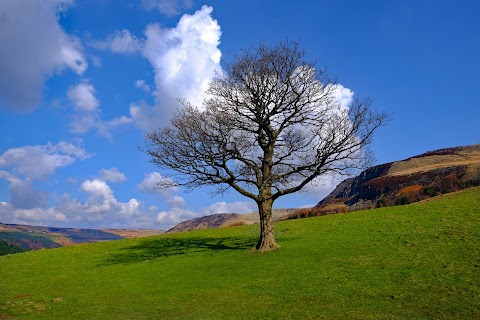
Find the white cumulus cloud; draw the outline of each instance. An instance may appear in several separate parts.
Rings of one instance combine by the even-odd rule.
[[[124,218],[129,218],[138,215],[139,213],[140,202],[138,200],[133,198],[134,199],[130,199],[127,203],[120,203],[120,208],[119,215],[123,217]]]
[[[177,187],[166,189],[157,188],[157,184],[162,181],[166,180],[170,181],[170,179],[163,177],[160,173],[156,172],[152,172],[150,173],[145,175],[145,178],[137,185],[137,189],[143,191],[147,193],[154,194],[164,195],[170,192],[174,192],[179,191]]]
[[[102,199],[110,199],[113,197],[113,193],[109,186],[105,183],[107,182],[97,179],[93,179],[95,180],[85,180],[82,184],[80,188],[80,190],[86,192],[90,194],[95,198]]]
[[[184,198],[180,196],[176,195],[172,197],[168,200],[169,205],[173,207],[180,207],[184,206],[186,202]]]
[[[158,24],[151,24],[146,27],[145,33],[145,39],[138,38],[126,29],[111,35],[102,41],[95,41],[92,45],[99,49],[125,54],[140,53],[149,61],[153,68],[155,88],[150,88],[145,81],[140,79],[135,81],[134,86],[142,89],[148,94],[153,94],[155,102],[153,106],[145,102],[134,102],[130,104],[130,121],[134,121],[136,125],[145,130],[149,131],[168,124],[172,114],[179,106],[178,99],[182,99],[201,107],[209,83],[217,72],[222,72],[220,64],[221,52],[218,48],[220,42],[221,30],[217,21],[212,18],[213,7],[204,6],[193,14],[184,14],[174,28],[163,28]],[[181,1],[168,1],[150,0],[143,3],[149,8],[159,8],[165,6],[178,8]],[[81,133],[83,127],[95,125],[94,117],[85,115],[75,123],[74,131]]]
[[[21,1],[13,0],[1,0],[0,5],[0,63],[0,104],[21,112],[27,112],[36,108],[41,99],[44,81],[48,78],[66,68],[70,69],[80,75],[88,68],[79,40],[65,32],[58,22],[59,14],[72,4],[72,0],[54,0],[48,1],[26,0]]]
[[[134,198],[125,203],[118,201],[115,196],[113,191],[106,182],[98,179],[91,180],[85,180],[79,189],[89,195],[86,201],[82,204],[75,203],[75,211],[77,215],[77,219],[85,219],[100,222],[109,221],[110,223],[115,220],[115,224],[134,225],[135,219],[148,220],[148,216],[143,212],[141,210],[139,201]],[[72,201],[66,201],[67,204]],[[153,222],[151,218],[149,222]]]
[[[44,222],[48,221],[52,221],[49,223],[62,222],[67,220],[66,215],[58,211],[54,208],[43,209],[41,208],[35,208],[33,209],[17,209],[13,211],[13,215],[14,221],[19,222],[42,222],[39,224],[48,225]]]
[[[82,82],[73,87],[68,90],[67,95],[69,99],[73,104],[76,109],[79,110],[91,112],[96,110],[99,106],[99,102],[95,96],[95,88],[90,83]]]
[[[133,103],[130,107],[130,113],[137,125],[148,131],[167,124],[173,111],[178,107],[178,99],[184,99],[196,105],[201,106],[208,84],[217,72],[221,72],[220,60],[221,54],[219,48],[221,32],[219,24],[211,17],[212,7],[204,6],[192,15],[184,14],[179,21],[176,27],[171,29],[163,29],[157,24],[148,25],[145,32],[146,38],[143,54],[149,61],[153,67],[155,74],[155,89],[153,93],[155,98],[155,106]]]
[[[335,87],[334,95],[335,99],[340,105],[341,109],[344,110],[348,109],[351,104],[353,101],[354,92],[348,88],[347,88],[340,84],[336,84]]]
[[[156,219],[156,223],[160,225],[162,229],[168,229],[176,225],[181,222],[198,217],[198,213],[186,209],[175,207],[168,211],[162,211],[158,213]]]
[[[92,156],[86,152],[83,148],[81,139],[71,143],[63,141],[55,145],[50,143],[45,145],[27,146],[9,149],[0,156],[0,167],[11,169],[11,174],[18,175],[28,178],[35,179],[44,179],[50,176],[59,168],[73,164],[77,159],[82,160],[86,159]]]
[[[71,227],[82,227],[99,228],[103,227],[124,228],[149,228],[158,227],[156,220],[157,212],[142,211],[141,204],[137,199],[133,198],[126,202],[122,202],[117,200],[112,189],[105,182],[94,178],[94,180],[85,180],[79,189],[89,195],[84,202],[71,198],[68,194],[64,194],[57,204],[51,207],[16,207],[13,203],[3,202],[0,203],[0,217],[2,217],[2,222],[11,223]]]

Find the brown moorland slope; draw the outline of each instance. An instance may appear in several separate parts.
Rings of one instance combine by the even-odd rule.
[[[126,238],[133,238],[156,235],[165,232],[160,230],[124,229],[95,229],[73,228],[60,228],[40,226],[34,226],[14,224],[6,224],[0,223],[0,240],[10,245],[20,246],[26,249],[37,249],[71,245],[109,240],[116,240]]]
[[[223,213],[206,216],[184,221],[165,232],[168,233],[183,232],[187,231],[211,228],[216,228],[229,227],[241,225],[259,223],[259,217],[257,212],[252,212],[244,214],[230,213]],[[297,209],[274,209],[272,213],[274,222],[275,221],[283,220],[295,211]]]
[[[273,211],[273,217],[274,221],[358,210],[376,207],[404,204],[421,200],[443,193],[455,191],[480,184],[480,145],[441,149],[429,152],[403,160],[379,165],[369,168],[356,177],[345,180],[338,185],[334,191],[312,209],[278,209]],[[247,224],[259,223],[258,212],[253,212],[246,214],[224,213],[201,217],[185,221],[169,229],[166,233],[182,232],[200,229],[226,227]]]
[[[315,209],[328,213],[336,213],[339,209],[349,211],[384,206],[405,204],[422,200],[438,194],[456,191],[473,186],[480,185],[480,145],[472,145],[431,151],[403,160],[379,165],[369,168],[356,177],[345,180],[338,185],[335,190],[317,205]]]

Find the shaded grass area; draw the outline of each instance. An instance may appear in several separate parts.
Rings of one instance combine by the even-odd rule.
[[[111,255],[106,259],[103,265],[118,264],[124,264],[135,263],[145,261],[150,261],[161,258],[174,257],[172,256],[193,254],[203,252],[207,252],[211,254],[218,253],[224,250],[246,250],[252,247],[255,242],[255,238],[242,238],[222,237],[218,238],[198,237],[191,236],[184,238],[154,238],[144,241],[140,244],[126,247]]]
[[[0,319],[480,319],[480,187],[428,201],[400,207],[393,207],[277,223],[275,229],[281,250],[264,254],[253,253],[250,249],[256,244],[258,226],[242,226],[93,244],[30,252],[0,257]]]

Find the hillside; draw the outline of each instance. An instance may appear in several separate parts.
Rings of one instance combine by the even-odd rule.
[[[6,253],[11,250],[8,246],[15,248],[21,248],[22,251],[29,250],[33,250],[45,248],[53,248],[78,244],[110,240],[117,240],[125,238],[132,238],[162,234],[164,232],[159,230],[121,229],[93,229],[71,228],[61,228],[12,224],[4,224],[0,223],[0,241],[2,241]],[[0,251],[1,256],[3,251]]]
[[[253,253],[250,248],[254,246],[258,235],[258,225],[246,225],[233,228],[211,229],[188,232],[35,251],[0,257],[2,278],[0,294],[0,319],[227,319],[480,319],[480,187],[433,198],[414,204],[275,223],[275,232],[282,249],[264,254]]]
[[[349,211],[383,206],[387,206],[410,203],[422,200],[438,194],[452,192],[472,186],[480,185],[480,145],[442,149],[429,152],[403,160],[379,165],[369,168],[356,177],[347,179],[340,183],[330,195],[317,204],[319,210],[338,212],[344,207]]]
[[[0,256],[2,255],[6,255],[11,254],[24,252],[29,250],[26,250],[17,245],[13,245],[3,240],[0,240]]]
[[[347,179],[340,183],[331,194],[318,203],[311,213],[318,215],[367,209],[377,207],[404,204],[415,202],[440,194],[456,191],[472,186],[480,185],[480,145],[443,149],[432,151],[400,161],[377,165],[366,170],[356,177]],[[182,222],[165,232],[167,233],[181,232],[211,228],[218,228],[258,223],[259,219],[257,211],[246,214],[222,213],[196,218]],[[273,209],[273,220],[277,221],[300,216],[302,211],[297,209]]]
[[[11,246],[23,249],[23,251],[28,250],[32,250],[46,248],[56,248],[61,247],[61,245],[44,236],[34,235],[22,232],[10,231],[0,231],[0,241]],[[0,255],[2,254],[0,251]]]
[[[184,232],[186,231],[199,230],[211,228],[219,228],[252,224],[259,223],[259,219],[258,212],[253,212],[251,213],[243,214],[227,213],[215,214],[183,221],[165,232],[167,233]],[[283,220],[295,211],[297,209],[274,209],[272,213],[273,221]]]

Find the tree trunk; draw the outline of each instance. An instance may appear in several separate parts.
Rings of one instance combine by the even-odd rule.
[[[256,250],[260,252],[264,252],[281,248],[276,242],[273,230],[272,217],[272,211],[273,201],[270,199],[262,202],[257,202],[258,206],[260,219],[260,237],[258,242],[256,246]]]

